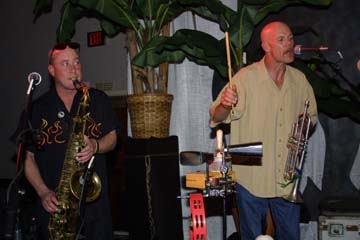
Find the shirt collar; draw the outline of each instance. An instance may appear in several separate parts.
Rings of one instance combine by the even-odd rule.
[[[265,56],[258,62],[261,72],[260,70],[260,75],[259,73],[260,78],[259,79],[264,82],[271,80],[272,82],[272,80],[265,65]]]
[[[271,80],[269,81],[273,81],[265,65],[265,55],[258,63],[261,70],[259,76],[260,76],[259,80],[265,83],[265,82]],[[284,90],[288,88],[288,87],[295,86],[293,79],[290,79],[291,66],[287,65],[286,66],[284,77],[284,82],[282,88]]]

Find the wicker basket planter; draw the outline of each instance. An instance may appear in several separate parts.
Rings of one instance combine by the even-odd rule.
[[[131,129],[133,138],[146,138],[155,137],[162,138],[169,137],[169,130],[171,110],[172,105],[173,95],[165,94],[141,94],[137,95],[131,95],[127,97],[127,104],[130,115]]]

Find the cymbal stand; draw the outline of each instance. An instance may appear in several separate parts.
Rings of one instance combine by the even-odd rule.
[[[233,193],[234,192],[233,185],[234,187],[234,183],[231,178],[231,177],[228,176],[229,169],[231,166],[231,160],[228,165],[225,159],[228,157],[225,157],[224,151],[221,152],[222,156],[222,161],[221,165],[220,170],[222,177],[218,179],[215,179],[215,181],[210,181],[208,167],[207,165],[207,179],[205,183],[205,189],[203,192],[203,196],[206,197],[222,197],[223,201],[223,207],[222,230],[223,240],[226,240],[227,227],[226,212],[227,207],[226,204],[227,196]]]

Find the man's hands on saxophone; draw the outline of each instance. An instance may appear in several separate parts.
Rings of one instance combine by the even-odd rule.
[[[46,192],[45,193],[40,195],[40,200],[41,198],[42,205],[47,212],[52,213],[59,211],[58,205],[59,207],[59,203],[60,204],[56,197],[55,192],[54,192],[50,190]]]
[[[84,141],[85,145],[81,150],[81,151],[76,154],[76,158],[80,163],[84,163],[88,162],[95,153],[97,153],[97,152],[99,148],[98,141],[95,139],[87,137],[89,136],[84,135]]]
[[[100,139],[89,138],[88,136],[84,135],[84,139],[85,147],[81,149],[81,150],[76,156],[77,160],[81,163],[85,163],[89,161],[93,155],[99,153],[99,154],[108,152],[114,149],[116,145],[117,139],[117,135],[115,130],[112,130]]]
[[[35,188],[41,200],[42,205],[47,212],[52,213],[59,211],[58,207],[60,203],[57,199],[54,191],[50,190],[46,185],[43,180],[40,176],[39,171],[35,162],[34,156],[32,152],[27,152],[27,156],[28,161],[24,161],[27,166],[25,171],[29,178],[31,183]],[[88,162],[91,158],[99,149],[97,140],[90,138],[85,135],[84,138],[85,147],[76,155],[78,161],[82,163]]]
[[[56,197],[55,192],[48,189],[44,183],[42,184],[38,184],[43,187],[39,187],[38,194],[41,200],[42,205],[47,212],[52,213],[59,211],[58,205],[60,204]],[[77,152],[77,160],[82,163],[88,162],[98,149],[97,142],[97,140],[89,138],[85,134],[84,138],[85,146],[78,154]],[[43,182],[42,180],[39,182]]]

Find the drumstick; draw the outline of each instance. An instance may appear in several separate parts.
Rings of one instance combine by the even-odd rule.
[[[225,32],[226,48],[227,59],[228,71],[229,86],[231,87],[232,85],[232,80],[231,65],[231,61],[230,48],[229,37],[228,32]]]
[[[220,129],[219,128],[216,132],[216,156],[214,157],[219,158],[223,157],[222,156],[223,146],[223,131]]]
[[[232,90],[232,74],[231,63],[230,46],[229,36],[228,32],[225,32],[226,51],[227,58],[228,72],[229,86]],[[231,114],[233,114],[233,107],[234,107],[232,104]]]

